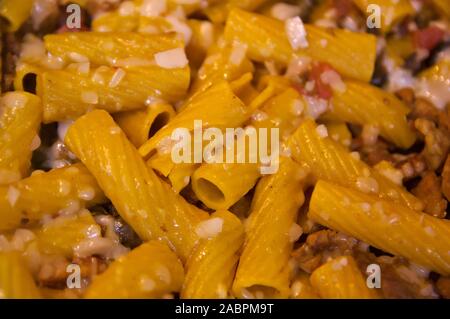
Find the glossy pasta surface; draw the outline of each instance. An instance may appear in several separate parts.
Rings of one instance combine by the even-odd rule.
[[[450,1],[443,0],[0,0],[0,299],[310,299],[450,299]]]

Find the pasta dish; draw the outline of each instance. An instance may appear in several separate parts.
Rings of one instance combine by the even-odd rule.
[[[0,298],[62,298],[269,299],[280,298],[307,299],[450,298],[450,223],[448,219],[450,188],[450,1],[441,0],[0,0],[1,62],[0,93]]]

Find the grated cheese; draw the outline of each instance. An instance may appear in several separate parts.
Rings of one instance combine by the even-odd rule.
[[[275,18],[279,20],[284,21],[290,18],[297,16],[301,13],[301,11],[300,7],[296,5],[292,5],[285,3],[280,2],[273,5],[270,10],[270,15]]]
[[[20,191],[16,188],[13,186],[9,186],[8,189],[7,193],[7,197],[8,201],[12,208],[13,207],[14,207],[17,201],[20,196]]]
[[[317,134],[322,138],[324,138],[328,137],[328,131],[325,125],[321,124],[317,126],[316,129]]]
[[[163,68],[169,69],[178,68],[182,68],[186,66],[187,66],[188,62],[186,55],[183,49],[181,48],[177,48],[173,49],[161,52],[155,54],[155,60],[157,65]]]
[[[90,104],[98,104],[98,100],[99,98],[97,93],[93,91],[85,91],[81,93],[81,98],[82,102]]]
[[[300,237],[302,235],[303,231],[301,226],[295,223],[294,223],[289,230],[288,234],[289,236],[289,242],[292,243],[296,242]]]
[[[202,238],[211,238],[215,237],[222,231],[223,223],[223,219],[218,217],[215,217],[199,223],[196,228],[196,232],[199,237]]]
[[[109,83],[109,87],[113,88],[118,86],[124,77],[125,77],[126,73],[123,69],[120,68],[116,70],[116,71],[112,77]]]
[[[167,10],[166,0],[144,0],[140,8],[140,13],[142,16],[149,17],[158,17]]]
[[[296,17],[285,20],[285,31],[287,35],[290,44],[293,50],[297,50],[301,48],[305,48],[308,47],[308,42],[306,38],[306,31],[304,27],[303,23],[300,17]]]

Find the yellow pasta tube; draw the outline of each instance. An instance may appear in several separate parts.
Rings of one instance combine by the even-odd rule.
[[[109,114],[101,110],[95,110],[78,119],[69,129],[66,135],[65,141],[68,146],[87,167],[94,176],[105,193],[124,220],[132,227],[143,240],[157,239],[168,240],[181,258],[185,261],[197,240],[197,236],[194,230],[197,223],[207,217],[207,213],[189,204],[180,196],[170,189],[170,186],[160,180],[153,171],[148,169],[135,148],[127,139],[122,131],[115,123]]]
[[[392,94],[369,84],[355,81],[345,81],[346,89],[342,92],[335,91],[332,98],[332,108],[324,117],[328,119],[362,125],[369,124],[378,128],[382,137],[402,148],[409,148],[414,142],[416,137],[414,133],[407,123],[406,116],[410,111],[407,106]]]
[[[286,140],[296,128],[300,124],[301,116],[306,108],[306,105],[301,95],[293,88],[287,88],[268,100],[260,109],[261,112],[257,112],[252,118],[252,125],[258,128],[279,128],[279,132],[281,139]]]
[[[256,9],[266,3],[270,1],[268,0],[228,0],[228,2],[231,6],[235,6],[246,10],[252,11]]]
[[[143,145],[139,149],[139,153],[145,158],[150,157],[157,147],[166,152],[171,150],[163,145],[167,143],[175,129],[185,128],[190,131],[194,130],[195,121],[202,121],[203,128],[212,127],[222,129],[233,127],[238,127],[250,117],[251,112],[234,93],[231,88],[229,83],[225,81],[221,81],[201,94],[196,95],[181,112],[176,115],[171,121]],[[213,105],[210,101],[214,101]]]
[[[81,74],[75,71],[61,70],[47,71],[42,74],[42,89],[37,92],[42,99],[44,112],[44,123],[75,118],[94,108],[104,109],[110,112],[127,111],[142,108],[156,98],[165,100],[169,102],[174,102],[182,98],[185,94],[189,85],[189,68],[168,69],[155,66],[127,69],[117,69],[104,66],[85,74]]]
[[[175,165],[168,175],[173,190],[178,193],[188,185],[190,181],[191,177],[191,176],[197,168],[199,164],[183,163],[181,164]]]
[[[34,0],[23,0],[19,2],[12,0],[2,0],[0,3],[0,17],[5,18],[8,23],[7,31],[12,32],[17,31],[28,18],[31,14],[31,10],[33,5]]]
[[[41,100],[36,96],[25,92],[11,92],[4,95],[0,98],[0,185],[14,182],[27,175],[31,164],[32,151],[38,147],[40,142],[38,134],[42,116]]]
[[[326,125],[328,132],[329,136],[334,140],[337,141],[346,147],[349,147],[351,143],[352,137],[351,133],[346,124],[341,122],[327,122]]]
[[[48,172],[40,172],[36,171],[29,177],[15,183],[5,186],[0,186],[0,229],[1,231],[14,229],[22,224],[39,220],[46,214],[54,215],[60,211],[75,212],[83,207],[87,207],[106,202],[106,198],[93,177],[86,168],[81,164],[75,164],[67,167],[54,169]]]
[[[440,13],[448,18],[450,18],[450,4],[448,1],[444,0],[432,0],[433,5],[440,11],[437,13]]]
[[[263,178],[258,183],[252,203],[250,216],[246,223],[246,239],[233,286],[233,292],[236,297],[258,296],[262,293],[264,298],[287,298],[290,293],[289,285],[291,273],[288,263],[294,243],[301,234],[301,229],[296,223],[298,210],[304,202],[303,187],[303,181],[307,173],[296,163],[288,158],[283,158],[277,173]]]
[[[310,275],[302,271],[298,274],[295,277],[292,283],[291,288],[291,293],[290,297],[294,299],[319,299],[320,297],[312,286],[310,282]]]
[[[224,163],[215,163],[207,164],[205,163],[196,170],[192,176],[192,188],[197,197],[207,206],[212,209],[227,209],[235,203],[253,187],[260,176],[260,164],[256,163],[234,163],[230,164]]]
[[[204,21],[193,19],[188,19],[187,24],[190,28],[192,32],[191,38],[186,48],[186,53],[191,66],[198,69],[204,60],[207,54],[209,47],[214,43],[216,35],[218,32],[217,28],[209,21]]]
[[[417,87],[416,96],[424,98],[428,100],[433,103],[436,107],[442,110],[445,110],[446,106],[450,100],[450,93],[448,86],[450,79],[450,61],[443,59],[429,68],[420,73],[418,79]]]
[[[125,133],[134,146],[139,147],[143,144],[150,138],[160,129],[164,126],[175,116],[175,112],[172,106],[168,103],[156,102],[145,109],[147,110],[138,110],[118,113],[114,118],[117,123]]]
[[[174,253],[164,244],[157,241],[150,241],[139,246],[126,255],[119,258],[110,265],[105,272],[95,278],[86,291],[85,298],[125,299],[128,298],[161,298],[166,294],[180,291],[184,278],[184,272],[182,264]]]
[[[198,198],[207,206],[213,209],[227,209],[233,205],[251,189],[255,185],[261,174],[260,168],[261,164],[258,158],[254,164],[248,161],[244,163],[240,163],[236,160],[232,163],[203,163],[195,172],[192,177],[192,188]],[[299,94],[293,89],[287,89],[281,93],[267,100],[259,111],[256,112],[251,123],[256,129],[279,129],[279,134],[282,138],[289,135],[293,131],[299,120],[299,116],[304,108],[304,103],[301,99]],[[249,141],[246,145],[247,147],[245,151],[246,157],[250,158],[252,152],[258,151],[249,149],[248,143],[252,143],[249,135]],[[270,149],[272,134],[267,143]],[[258,134],[255,141],[262,137]],[[275,91],[281,88],[274,88]],[[240,141],[236,139],[236,144]],[[270,94],[274,94],[273,90]]]
[[[220,25],[224,23],[226,20],[230,9],[228,3],[225,1],[216,4],[210,5],[202,10],[206,17],[216,25]]]
[[[2,293],[2,298],[13,299],[37,299],[41,298],[40,293],[32,277],[32,276],[25,263],[18,252],[0,252],[0,290]]]
[[[370,16],[374,14],[373,7],[370,7],[370,5],[374,5],[378,6],[380,10],[381,29],[384,33],[390,31],[393,26],[407,16],[413,16],[415,12],[411,4],[408,0],[390,1],[392,0],[353,0],[353,2],[370,20]]]
[[[382,198],[392,200],[416,210],[422,210],[422,202],[402,187],[396,184],[357,158],[351,155],[349,151],[344,147],[330,138],[324,126],[316,126],[313,120],[306,120],[299,127],[289,140],[289,145],[292,156],[296,161],[307,164],[311,169],[312,175],[317,179],[322,179],[366,192],[376,194]]]
[[[46,35],[44,39],[47,50],[53,55],[58,56],[67,61],[80,62],[89,62],[95,65],[106,65],[122,67],[129,65],[138,64],[142,66],[151,63],[155,54],[161,52],[176,48],[183,48],[183,43],[174,35],[154,35],[131,32],[109,32],[105,33],[101,32],[67,32],[69,33],[54,34]]]
[[[450,257],[448,253],[450,249],[450,221],[443,219],[439,219],[429,215],[409,209],[405,206],[367,194],[320,180],[316,185],[312,196],[308,216],[315,221],[332,229],[337,230],[359,239],[389,253],[402,256],[416,263],[446,276],[450,275]]]
[[[207,57],[205,58],[191,89],[191,95],[194,95],[204,91],[219,80],[233,81],[239,78],[246,73],[253,72],[254,68],[252,63],[246,56],[246,46],[237,42],[232,44],[227,44],[223,47],[216,45],[209,49]]]
[[[96,222],[88,210],[82,210],[79,214],[73,215],[61,216],[44,224],[41,228],[36,231],[36,238],[40,251],[47,254],[57,254],[69,257],[73,256],[73,249],[82,241],[90,238],[101,237],[102,232],[100,227]]]
[[[376,53],[376,37],[366,33],[359,33],[338,29],[329,30],[311,25],[305,25],[307,47],[297,50],[292,49],[282,21],[237,9],[233,9],[229,15],[224,34],[225,39],[230,42],[236,40],[248,46],[247,54],[250,58],[260,62],[270,59],[287,65],[295,55],[306,55],[315,60],[326,62],[333,66],[343,76],[367,82],[371,79],[374,68]],[[327,43],[324,49],[323,43]]]
[[[379,297],[375,289],[371,289],[367,287],[366,281],[358,267],[353,257],[349,256],[343,256],[332,259],[314,271],[311,275],[310,280],[313,287],[317,291],[321,298],[330,299],[375,299]]]
[[[203,298],[227,298],[234,276],[239,257],[239,253],[244,240],[244,228],[240,220],[234,215],[227,211],[220,211],[211,215],[210,219],[207,220],[198,225],[197,231],[202,235],[199,245],[195,248],[186,265],[186,276],[181,295],[182,298],[196,299]]]
[[[34,94],[38,91],[38,85],[40,89],[40,76],[45,70],[38,66],[26,63],[22,63],[16,67],[16,74],[14,80],[14,89],[17,91],[23,91],[28,92]]]
[[[148,165],[165,176],[169,176],[176,166],[182,165],[181,171],[186,172],[194,170],[202,160],[197,158],[195,154],[202,155],[196,146],[195,132],[199,132],[205,128],[210,127],[223,130],[227,128],[240,127],[250,116],[252,111],[259,106],[255,103],[251,103],[249,107],[246,107],[242,100],[236,96],[234,87],[239,80],[230,83],[225,81],[221,81],[208,89],[191,98],[177,115],[163,128],[143,145],[139,149],[140,154],[145,158],[150,158]],[[176,141],[172,139],[172,135],[181,129],[185,129],[190,132],[193,137],[190,141],[185,140],[181,142],[191,145],[190,158],[182,163],[175,163],[173,159],[172,149]],[[178,190],[182,185],[178,180],[175,189]],[[249,78],[251,81],[251,74],[247,74],[241,78]],[[177,179],[180,177],[176,172],[172,179]],[[212,99],[216,102],[212,105],[209,103]],[[206,108],[210,112],[204,112]]]

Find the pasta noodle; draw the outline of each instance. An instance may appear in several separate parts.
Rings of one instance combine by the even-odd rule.
[[[302,180],[307,175],[300,166],[290,159],[286,159],[280,165],[279,171],[275,174],[264,178],[258,183],[252,204],[250,215],[246,227],[246,239],[233,286],[233,293],[239,297],[245,297],[247,293],[255,295],[261,292],[265,298],[281,297],[286,298],[289,294],[289,284],[290,276],[288,263],[293,244],[301,234],[301,228],[296,224],[297,212],[304,200],[302,189],[303,185]]]
[[[390,253],[403,256],[417,263],[444,275],[448,275],[450,271],[449,248],[449,229],[450,225],[448,221],[436,218],[423,213],[417,212],[399,204],[377,198],[376,196],[370,195],[323,181],[318,181],[311,199],[309,217],[328,227],[339,230],[350,235],[354,236]]]
[[[93,174],[105,194],[114,204],[121,216],[129,223],[142,239],[146,240],[157,239],[169,242],[173,245],[182,259],[186,259],[198,239],[194,231],[197,223],[206,218],[206,214],[199,209],[189,204],[181,197],[170,190],[169,186],[159,179],[153,171],[148,170],[135,148],[126,138],[124,134],[105,111],[97,110],[89,113],[77,120],[68,130],[65,141],[73,152],[77,155]]]

